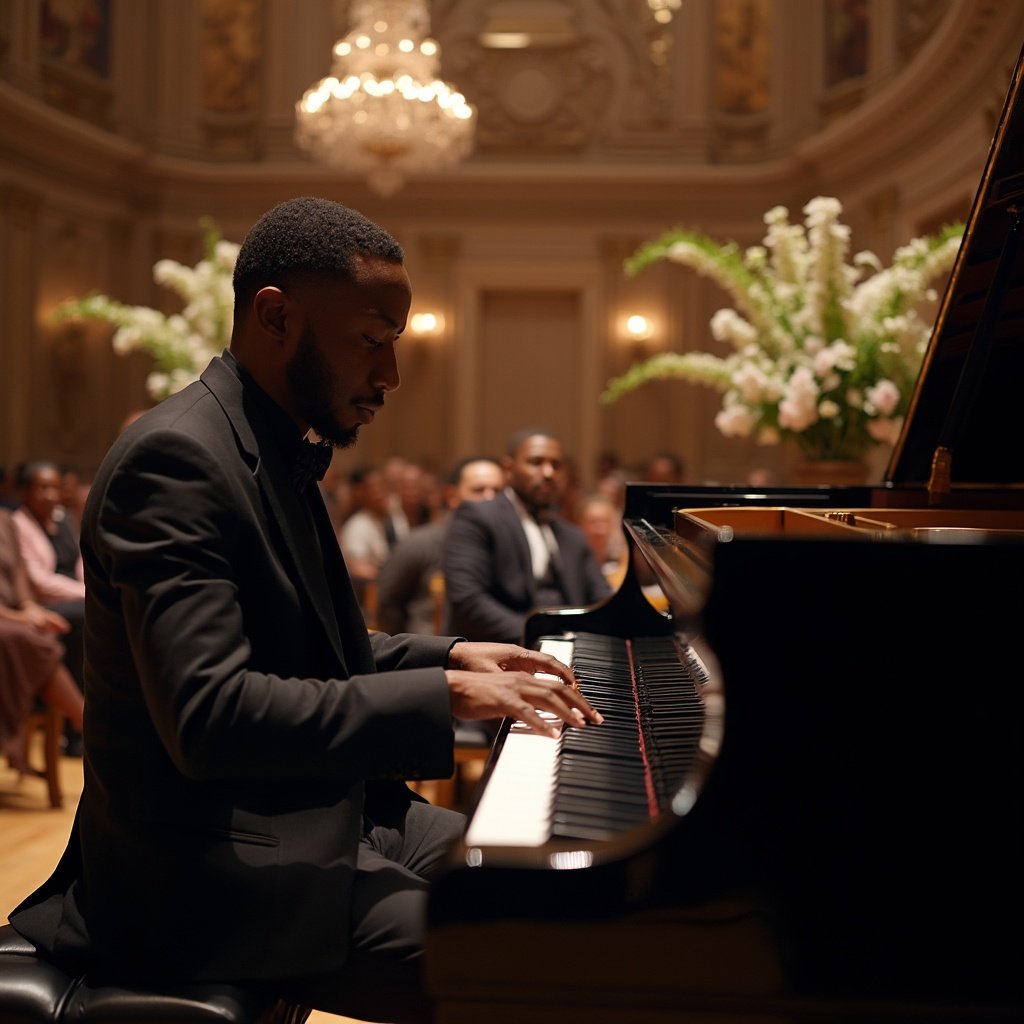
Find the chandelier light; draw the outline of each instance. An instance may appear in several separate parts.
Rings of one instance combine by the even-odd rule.
[[[308,89],[296,106],[296,144],[322,162],[366,175],[370,187],[383,196],[393,194],[410,175],[441,170],[462,160],[472,149],[476,110],[449,84],[437,78],[440,48],[429,35],[429,17],[426,0],[353,0],[351,31],[334,45],[332,73]]]

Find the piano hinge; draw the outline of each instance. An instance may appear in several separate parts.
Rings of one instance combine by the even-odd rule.
[[[928,503],[932,505],[944,503],[951,490],[951,474],[952,452],[947,446],[938,445],[933,455],[930,477],[927,487],[928,495]]]

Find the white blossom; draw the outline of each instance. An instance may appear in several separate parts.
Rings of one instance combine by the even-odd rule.
[[[896,384],[890,380],[882,379],[866,390],[865,395],[866,399],[865,408],[869,407],[872,412],[882,417],[891,417],[899,405],[900,391]]]
[[[764,214],[765,232],[762,243],[742,250],[734,243],[719,244],[696,230],[676,229],[641,247],[625,264],[631,274],[656,260],[668,259],[688,267],[719,284],[733,299],[736,307],[717,310],[710,322],[712,340],[733,350],[723,357],[701,352],[667,352],[635,365],[607,386],[601,401],[609,402],[652,379],[676,378],[717,388],[724,396],[714,424],[726,436],[751,437],[766,445],[795,440],[807,457],[860,458],[873,443],[894,443],[931,333],[917,306],[936,295],[931,283],[951,268],[962,240],[963,225],[956,225],[898,248],[888,269],[871,251],[861,250],[851,257],[851,229],[839,220],[843,208],[835,197],[817,196],[803,206],[804,223],[790,223],[788,207],[775,205]]]
[[[120,356],[140,349],[152,355],[154,368],[147,378],[147,389],[154,398],[160,399],[180,390],[199,377],[213,356],[217,355],[229,344],[233,315],[232,275],[240,246],[221,238],[214,228],[208,226],[206,240],[207,255],[192,268],[169,259],[158,260],[153,266],[153,278],[156,283],[177,293],[185,305],[180,312],[168,315],[149,307],[125,305],[100,294],[64,302],[55,314],[60,318],[76,316],[102,320],[116,326],[111,345]]]
[[[725,436],[746,437],[750,435],[757,422],[757,416],[751,408],[739,402],[735,402],[731,404],[727,404],[715,415],[715,424],[719,431]]]

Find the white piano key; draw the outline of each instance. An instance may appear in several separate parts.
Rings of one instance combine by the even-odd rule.
[[[547,840],[550,829],[550,811],[559,740],[527,731],[518,732],[510,730],[503,745],[465,836],[467,845],[539,846]]]
[[[558,739],[538,734],[522,722],[516,722],[510,727],[465,835],[467,845],[539,846],[549,839],[551,809],[560,743]],[[539,649],[554,656],[564,664],[571,665],[573,646],[572,641],[542,640]],[[546,721],[560,721],[557,717],[547,712],[538,711]]]
[[[542,639],[538,649],[543,653],[550,654],[567,666],[571,666],[573,651],[573,642],[569,640]],[[545,673],[537,673],[537,677],[553,679],[558,677]]]

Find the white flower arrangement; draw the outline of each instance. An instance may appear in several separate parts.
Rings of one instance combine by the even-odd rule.
[[[788,209],[777,205],[763,216],[768,229],[762,244],[742,252],[734,242],[719,244],[697,230],[675,229],[641,247],[625,263],[629,275],[663,258],[688,266],[719,284],[735,300],[736,309],[720,309],[709,322],[713,339],[733,346],[726,357],[702,352],[663,353],[639,363],[609,382],[600,400],[608,404],[650,380],[675,378],[713,387],[724,394],[714,425],[724,436],[752,438],[767,446],[786,440],[795,442],[808,459],[861,459],[872,446],[897,440],[932,328],[916,311],[922,300],[937,297],[929,285],[952,267],[962,239],[963,224],[950,225],[897,249],[888,269],[870,252],[857,253],[849,265],[850,229],[838,220],[843,207],[836,198],[816,197],[804,206],[805,225],[790,223]]]
[[[169,259],[159,260],[152,268],[155,282],[176,292],[186,304],[179,314],[167,315],[150,307],[126,305],[99,293],[93,293],[84,298],[67,300],[54,311],[54,319],[84,318],[101,320],[117,326],[111,342],[117,353],[123,355],[136,350],[146,351],[153,357],[154,368],[147,378],[147,390],[153,398],[160,400],[180,390],[199,377],[213,356],[220,354],[230,341],[233,318],[233,299],[232,276],[239,248],[238,244],[225,241],[214,223],[203,218],[205,255],[193,268]]]

